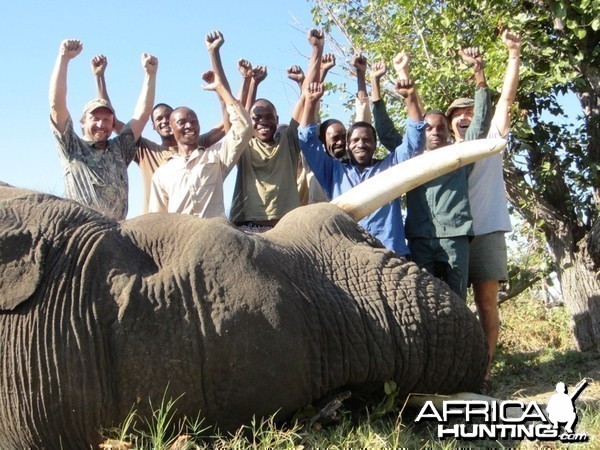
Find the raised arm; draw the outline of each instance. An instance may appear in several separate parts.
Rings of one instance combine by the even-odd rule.
[[[312,48],[312,52],[309,61],[308,69],[304,81],[304,86],[305,86],[311,83],[317,83],[320,81],[321,71],[321,63],[325,39],[322,31],[317,29],[310,29],[307,36],[308,41]]]
[[[305,87],[311,83],[319,83],[321,75],[321,65],[323,54],[324,41],[325,41],[324,35],[322,31],[317,29],[310,29],[307,35],[308,41],[312,48],[312,50],[306,75],[303,82],[303,87]],[[304,93],[304,89],[302,89],[301,95],[294,108],[292,115],[292,123],[297,123],[301,120],[301,116],[305,108]],[[316,119],[318,116],[318,112],[319,104],[317,103],[314,113]]]
[[[324,92],[323,83],[309,83],[304,86],[303,91],[303,95],[305,99],[304,108],[301,119],[300,124],[301,127],[307,127],[308,125],[315,124],[314,119],[317,106]]]
[[[487,84],[484,71],[484,67],[483,58],[481,53],[478,47],[467,47],[459,50],[459,54],[465,63],[469,66],[473,67],[473,72],[475,80],[476,86],[482,88],[487,87]]]
[[[205,41],[211,63],[212,71],[221,79],[227,90],[231,91],[229,84],[224,72],[220,53],[220,49],[224,43],[224,39],[223,34],[219,31],[214,31],[206,34]],[[201,135],[201,142],[205,147],[209,147],[223,138],[225,134],[231,127],[231,125],[225,103],[219,94],[219,101],[221,106],[222,116],[222,121],[208,132]]]
[[[222,95],[223,90],[224,89],[231,94],[229,87],[225,86],[221,78],[213,71],[209,71],[202,74],[202,79],[209,85],[218,82],[223,85],[223,89],[217,89],[215,88],[221,107],[222,113],[222,122],[207,133],[200,136],[200,143],[206,147],[209,147],[223,138],[228,130],[231,128],[231,124],[228,111],[227,110],[227,103],[225,99]],[[207,89],[207,87],[203,85],[203,89]],[[234,101],[235,103],[235,98],[231,95]]]
[[[303,85],[305,79],[305,75],[301,67],[297,65],[293,65],[286,70],[287,75],[289,79],[297,83],[300,91],[300,96],[295,106],[293,111],[292,116],[293,121],[298,122],[300,121],[300,118],[304,108]]]
[[[355,104],[356,114],[356,121],[364,121],[372,124],[372,118],[366,84],[367,59],[362,55],[354,55],[352,62],[352,66],[356,69],[357,83],[357,92]]]
[[[314,121],[315,113],[319,102],[324,92],[323,83],[310,83],[304,85],[303,94],[305,101],[305,105],[301,120],[301,126],[298,133],[301,150],[313,173],[322,187],[330,198],[333,196],[333,184],[334,166],[342,164],[337,159],[330,157],[323,147],[317,136],[318,128]]]
[[[323,83],[328,73],[336,64],[336,59],[334,54],[329,53],[327,54],[323,54],[322,56],[320,70],[320,82]]]
[[[225,43],[223,35],[220,31],[214,31],[206,34],[205,40],[211,63],[212,70],[221,80],[225,88],[231,92],[229,84],[224,72],[220,52],[220,48]]]
[[[215,91],[223,100],[227,105],[232,104],[237,102],[231,93],[230,89],[225,85],[220,77],[216,73],[212,71],[208,71],[203,74],[202,78],[207,84],[201,87],[205,90],[211,91]]]
[[[63,40],[60,46],[58,55],[51,77],[49,91],[50,116],[56,127],[59,132],[63,133],[66,128],[66,124],[70,116],[67,106],[66,98],[67,94],[67,71],[69,61],[81,53],[83,46],[79,40]]]
[[[143,52],[141,59],[142,65],[145,71],[145,76],[140,95],[131,122],[131,128],[135,141],[140,137],[144,127],[150,116],[155,100],[156,77],[158,66],[158,58]]]
[[[382,98],[381,93],[381,78],[385,75],[387,71],[387,67],[385,63],[381,61],[375,61],[371,67],[371,98],[373,102],[380,100]]]
[[[352,60],[352,66],[356,69],[357,83],[357,97],[360,99],[364,99],[368,98],[366,86],[366,81],[367,59],[362,55],[355,55]]]
[[[396,163],[403,161],[416,155],[422,152],[425,146],[425,132],[426,124],[423,120],[420,106],[418,101],[414,84],[411,79],[399,79],[396,83],[395,87],[398,94],[404,97],[408,114],[406,125],[405,135],[401,144],[394,150],[393,157]]]
[[[459,53],[464,62],[473,68],[473,74],[476,86],[474,98],[474,107],[473,118],[469,126],[465,135],[465,140],[470,140],[484,138],[487,136],[492,118],[491,96],[487,84],[484,69],[483,55],[478,47],[469,47],[460,50]]]
[[[111,103],[107,90],[105,78],[105,72],[108,62],[106,56],[101,54],[93,57],[91,61],[91,69],[96,81],[96,87],[97,97],[105,100]],[[118,135],[124,125],[115,115],[115,123],[114,130]]]
[[[389,152],[393,151],[402,143],[403,137],[397,130],[387,111],[385,103],[381,95],[380,85],[381,79],[387,72],[387,66],[381,61],[376,61],[371,68],[371,96],[373,104],[374,125],[380,142]]]
[[[408,117],[417,122],[423,120],[424,113],[424,109],[413,80],[410,78],[410,54],[405,51],[400,52],[393,61],[398,75],[398,80],[396,83],[396,92],[404,98],[406,104]]]
[[[510,109],[515,99],[519,80],[520,53],[521,51],[521,40],[520,35],[506,30],[502,34],[502,41],[508,51],[508,61],[500,98],[497,104],[493,120],[502,136],[504,136],[508,133],[510,126]]]
[[[396,55],[393,61],[394,66],[398,76],[398,80],[411,80],[410,71],[410,64],[411,56],[409,52],[406,51],[402,51]],[[418,94],[418,91],[415,85],[411,81],[412,87],[412,93],[409,97],[405,97],[408,109],[408,101],[416,101],[416,105],[419,109],[419,115],[421,119],[415,119],[410,116],[410,109],[409,112],[409,117],[413,118],[413,120],[422,120],[425,113],[425,108],[421,98]]]
[[[416,122],[423,120],[423,118],[417,97],[416,92],[413,81],[410,79],[401,79],[396,82],[396,92],[404,98],[407,109],[407,113],[409,118]]]
[[[302,89],[305,78],[305,75],[301,67],[297,65],[293,65],[286,69],[286,74],[289,79],[297,84],[300,90],[300,95],[302,95]]]
[[[238,70],[242,77],[242,83],[240,87],[240,91],[238,97],[239,101],[244,107],[247,103],[252,76],[252,72],[253,68],[250,62],[244,59],[238,59]]]
[[[231,128],[224,137],[223,142],[218,152],[221,161],[225,168],[227,174],[234,166],[246,147],[252,135],[252,124],[249,114],[233,96],[230,90],[222,81],[216,73],[209,71],[204,74],[203,78],[207,83],[202,89],[214,91],[218,94],[227,106],[227,111],[230,116]]]
[[[257,96],[258,86],[266,78],[268,74],[266,66],[257,66],[252,69],[252,76],[250,82],[249,92],[245,106],[246,110],[249,111],[256,100]]]

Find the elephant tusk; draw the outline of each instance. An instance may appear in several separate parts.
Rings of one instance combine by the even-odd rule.
[[[506,147],[506,139],[481,139],[455,144],[422,154],[403,162],[384,171],[358,185],[330,202],[343,210],[357,221],[367,216],[379,208],[418,186],[453,170],[500,152]]]

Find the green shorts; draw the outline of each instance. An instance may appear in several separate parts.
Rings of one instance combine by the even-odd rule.
[[[500,231],[477,236],[470,242],[469,273],[469,284],[486,281],[506,281],[508,278],[507,261],[507,250],[505,238],[505,233]]]

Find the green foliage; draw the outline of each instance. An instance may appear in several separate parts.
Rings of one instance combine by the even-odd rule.
[[[540,229],[545,225],[544,220],[538,220],[533,226],[527,222],[521,221],[514,223],[512,232],[506,235],[508,250],[508,271],[509,277],[508,282],[503,285],[500,294],[501,303],[514,297],[533,286],[543,279],[547,279],[555,267],[548,253],[546,241]]]
[[[384,383],[384,391],[385,395],[383,399],[373,410],[370,415],[373,418],[379,418],[384,416],[393,412],[397,405],[396,404],[399,392],[398,386],[393,380],[389,380]]]
[[[402,49],[412,52],[411,72],[418,85],[426,107],[445,110],[454,98],[473,96],[473,83],[468,80],[470,72],[460,60],[457,51],[460,47],[479,46],[483,51],[490,88],[498,92],[502,85],[507,55],[499,35],[507,27],[522,34],[523,45],[519,92],[513,116],[513,131],[518,145],[513,147],[514,181],[517,186],[511,199],[518,210],[525,215],[543,200],[555,208],[566,221],[589,225],[599,215],[593,203],[600,185],[597,169],[600,162],[597,154],[588,150],[589,126],[599,127],[588,121],[584,129],[580,117],[565,117],[558,100],[561,95],[570,91],[578,93],[594,92],[594,76],[600,76],[600,2],[589,0],[562,1],[522,0],[509,1],[483,0],[416,1],[412,0],[312,0],[315,23],[330,31],[332,39],[349,41],[340,47],[349,54],[360,50],[371,60],[383,60],[390,68],[394,55]],[[405,108],[396,97],[387,95],[388,108],[401,124]],[[549,113],[558,119],[547,119]]]

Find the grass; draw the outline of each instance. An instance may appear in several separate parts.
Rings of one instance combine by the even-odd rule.
[[[518,441],[458,441],[437,439],[435,426],[413,423],[416,411],[404,408],[401,400],[394,397],[394,384],[387,384],[385,389],[388,396],[381,402],[366,408],[357,409],[346,406],[341,409],[339,421],[334,425],[310,424],[306,421],[283,425],[274,423],[272,418],[254,422],[240,429],[233,435],[218,434],[203,426],[200,418],[175,424],[173,420],[177,400],[164,400],[155,410],[152,421],[142,421],[133,411],[120,429],[107,431],[104,435],[114,441],[106,447],[112,450],[129,449],[184,450],[213,448],[218,449],[339,449],[357,448],[386,449],[406,448],[443,450],[459,448],[486,448],[561,449],[569,446],[560,442]],[[522,296],[501,305],[502,327],[493,375],[494,385],[493,397],[504,399],[520,399],[527,403],[533,400],[545,405],[559,380],[571,387],[584,377],[597,377],[600,372],[600,359],[598,353],[579,353],[574,348],[572,335],[569,329],[570,319],[563,307],[546,308],[536,299],[530,296]],[[592,440],[584,444],[571,444],[582,450],[600,448],[600,386],[597,378],[582,393],[575,404],[579,418],[576,433],[585,432]]]

